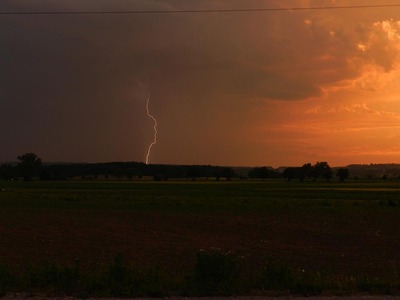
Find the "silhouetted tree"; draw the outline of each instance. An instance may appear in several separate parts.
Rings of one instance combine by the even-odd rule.
[[[28,181],[32,180],[33,176],[37,175],[39,172],[42,165],[42,162],[40,158],[34,153],[27,153],[22,155],[17,157],[17,158],[20,162],[18,163],[18,167],[21,173],[24,180],[24,181]]]
[[[7,180],[13,179],[15,175],[15,171],[13,167],[9,164],[2,164],[0,167],[0,175],[2,179]]]
[[[332,178],[332,172],[331,168],[327,162],[317,162],[313,167],[315,171],[317,176],[316,178],[321,177],[326,179],[327,180],[328,180]]]
[[[221,167],[218,167],[214,168],[213,174],[216,180],[217,181],[221,180],[220,179],[223,175],[223,171]]]
[[[224,177],[229,181],[231,181],[232,177],[236,176],[235,175],[235,173],[232,168],[228,167],[224,167],[222,171],[223,177]]]
[[[200,171],[198,166],[190,166],[187,172],[188,177],[191,177],[193,181],[195,181],[197,177],[201,176],[200,175]]]
[[[280,173],[275,171],[272,169],[265,167],[257,167],[259,168],[255,168],[249,171],[248,176],[251,178],[260,178],[263,180],[265,180],[267,178],[276,178],[281,177],[281,175]]]
[[[307,163],[300,167],[289,167],[284,170],[282,174],[283,177],[290,181],[296,177],[302,181],[307,178],[311,178],[315,179],[320,178],[324,178],[328,181],[332,176],[332,171],[330,167],[327,162],[318,162],[314,165],[311,165],[311,163]]]
[[[307,163],[303,165],[299,171],[300,171],[299,174],[300,180],[304,180],[304,179],[309,177],[313,177],[313,176],[315,172],[313,172],[314,169],[311,163]]]
[[[349,176],[349,170],[345,168],[341,168],[337,170],[336,176],[339,177],[340,182],[344,182]]]
[[[298,176],[299,170],[299,168],[295,167],[288,167],[283,171],[282,176],[288,180],[286,181],[290,181]]]

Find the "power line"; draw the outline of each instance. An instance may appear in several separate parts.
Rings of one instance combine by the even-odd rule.
[[[358,9],[383,8],[400,7],[400,4],[378,4],[376,5],[365,5],[343,6],[328,6],[306,7],[275,8],[253,8],[231,9],[211,9],[189,10],[142,10],[134,11],[136,10],[118,11],[38,11],[18,12],[14,11],[10,12],[0,12],[0,15],[102,15],[125,14],[168,14],[191,13],[240,13],[263,12],[286,11],[295,11],[318,10],[327,10],[350,9]]]

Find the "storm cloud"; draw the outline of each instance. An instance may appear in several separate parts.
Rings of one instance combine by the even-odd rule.
[[[324,106],[330,91],[345,88],[363,80],[358,86],[366,85],[365,69],[378,65],[386,74],[398,69],[398,22],[389,18],[392,12],[382,11],[382,16],[373,16],[368,12],[350,20],[348,11],[290,11],[246,13],[168,14],[30,15],[0,15],[1,99],[0,122],[2,145],[6,145],[0,155],[0,161],[14,160],[17,155],[29,151],[37,152],[46,161],[105,161],[128,160],[143,161],[147,147],[152,139],[152,124],[145,114],[145,100],[151,94],[151,108],[159,123],[159,142],[153,149],[153,162],[168,163],[260,164],[275,160],[263,158],[262,147],[266,147],[259,129],[265,125],[275,131],[284,127],[290,116],[300,119],[304,116],[294,115],[293,111],[311,110],[310,101],[317,101]],[[217,1],[91,1],[7,1],[1,3],[1,11],[93,11],[218,9],[243,7],[243,1],[224,3]],[[287,7],[312,6],[312,1],[285,1]],[[265,7],[265,1],[247,1],[245,7]],[[272,7],[283,7],[282,1],[271,1],[267,4]],[[332,1],[320,1],[319,6],[332,5]],[[297,103],[309,103],[302,109]],[[331,97],[330,102],[338,101]]]

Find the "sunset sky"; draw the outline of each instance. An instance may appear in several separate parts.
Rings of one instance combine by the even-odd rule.
[[[400,163],[400,4],[399,0],[66,0],[1,0],[0,12],[65,11],[128,11],[281,8],[399,4],[398,7],[353,8],[210,13],[53,15],[0,15],[0,162],[14,161],[21,153],[34,152],[47,162],[145,161],[147,150],[153,139],[153,120],[146,115],[146,101],[151,94],[149,109],[158,122],[157,144],[152,147],[150,163],[177,164],[203,164],[245,166],[274,166],[302,165],[307,162],[326,161],[333,167],[357,163]]]

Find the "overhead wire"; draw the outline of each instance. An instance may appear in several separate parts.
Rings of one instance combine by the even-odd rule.
[[[387,8],[400,7],[400,3],[398,4],[385,4],[363,5],[334,6],[297,7],[279,8],[250,8],[228,9],[206,9],[174,10],[129,10],[107,11],[18,11],[0,12],[0,15],[94,15],[131,14],[169,14],[192,13],[241,13],[264,12],[294,11],[317,10],[328,10],[351,9]]]

